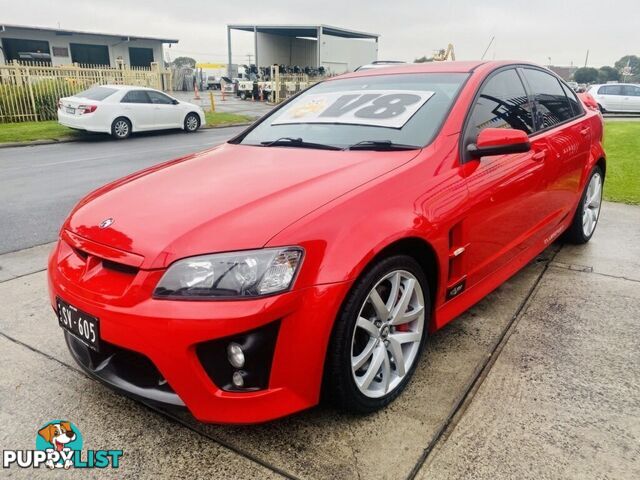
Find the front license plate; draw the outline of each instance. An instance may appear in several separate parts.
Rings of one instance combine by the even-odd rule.
[[[70,107],[66,107],[66,112],[70,114],[75,114],[75,108]]]
[[[100,344],[99,329],[99,319],[86,313],[67,303],[59,298],[57,298],[57,310],[59,323],[61,327],[70,333],[92,349],[99,351]]]

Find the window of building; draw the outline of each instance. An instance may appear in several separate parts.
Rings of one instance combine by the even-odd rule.
[[[81,64],[94,65],[103,65],[108,66],[110,65],[109,52],[108,47],[104,45],[81,44],[71,43],[70,46],[71,56],[72,62]]]
[[[154,60],[153,49],[149,48],[129,47],[129,55],[130,65],[134,67],[149,67]]]
[[[2,38],[2,46],[6,63],[14,60],[30,62],[30,61],[50,63],[51,61],[49,42],[40,40],[17,39],[9,38]]]

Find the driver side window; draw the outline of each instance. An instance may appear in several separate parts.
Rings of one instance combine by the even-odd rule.
[[[514,69],[507,69],[494,75],[484,84],[474,105],[465,132],[465,145],[475,142],[479,132],[486,128],[509,128],[521,130],[529,134],[533,132],[532,109],[526,92],[520,78]]]
[[[173,103],[171,98],[159,92],[153,91],[148,91],[147,93],[151,101],[151,103],[156,104],[161,104],[168,105]]]

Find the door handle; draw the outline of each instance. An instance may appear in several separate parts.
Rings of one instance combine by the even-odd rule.
[[[587,136],[589,133],[591,128],[587,127],[581,130],[580,129],[580,134],[584,136]]]
[[[532,155],[532,159],[536,161],[540,161],[545,159],[548,151],[547,149],[543,149],[541,150],[536,152]]]

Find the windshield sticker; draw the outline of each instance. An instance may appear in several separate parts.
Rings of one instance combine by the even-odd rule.
[[[389,90],[376,90],[374,91],[354,91],[332,92],[317,94],[309,94],[295,102],[281,113],[271,125],[311,123],[329,123],[367,125],[394,128],[402,128],[415,113],[423,105],[435,94],[431,91]]]

